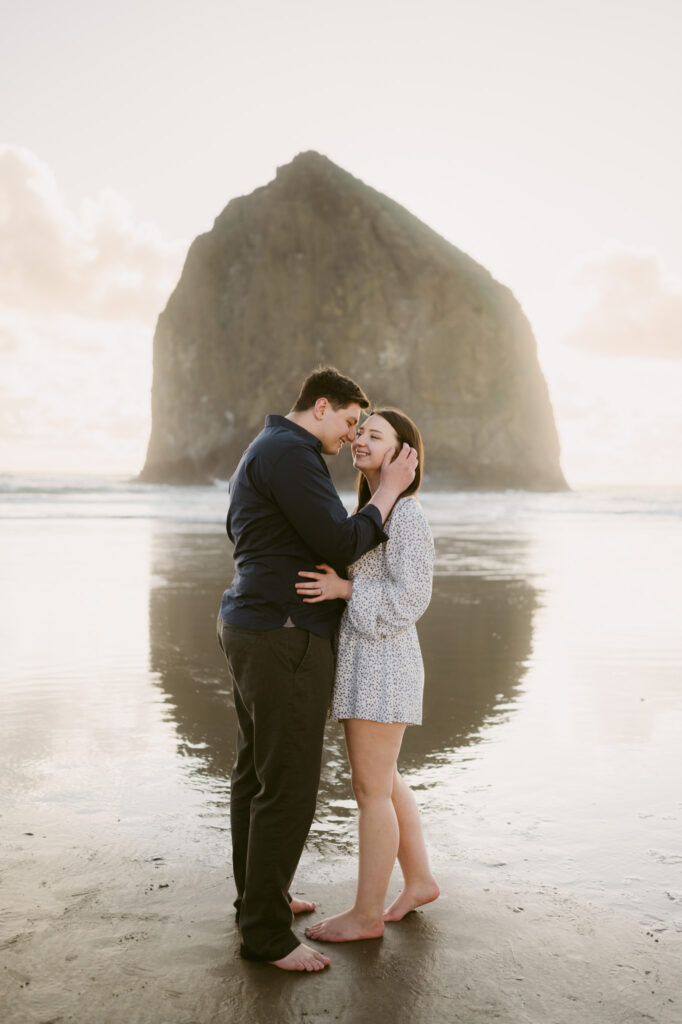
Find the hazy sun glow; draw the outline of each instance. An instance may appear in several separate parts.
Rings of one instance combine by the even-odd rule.
[[[682,7],[666,0],[619,5],[578,0],[569,8],[487,0],[461,9],[444,1],[364,5],[352,0],[337,11],[303,0],[267,10],[209,3],[195,11],[174,0],[161,8],[152,0],[123,0],[114,13],[70,0],[34,19],[29,8],[15,4],[0,46],[0,86],[14,97],[0,154],[0,471],[45,470],[136,472],[142,465],[150,424],[151,345],[155,321],[179,275],[186,248],[232,198],[266,183],[296,152],[314,148],[396,200],[485,266],[514,292],[532,323],[556,415],[569,482],[682,483],[679,438],[682,434],[682,205],[678,201],[682,138],[675,130],[682,76],[676,43],[682,28]]]

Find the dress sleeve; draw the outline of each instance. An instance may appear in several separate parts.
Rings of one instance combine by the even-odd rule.
[[[422,510],[413,499],[406,499],[395,509],[391,518],[389,539],[386,543],[386,574],[383,580],[358,579],[353,581],[353,594],[347,606],[349,619],[354,628],[362,635],[371,639],[394,638],[415,624],[425,611],[431,599],[434,556],[434,544],[430,529]]]

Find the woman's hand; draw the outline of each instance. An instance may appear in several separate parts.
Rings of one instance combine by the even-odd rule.
[[[349,601],[352,594],[352,582],[338,576],[332,567],[326,564],[316,565],[318,572],[306,571],[300,571],[298,575],[308,580],[296,583],[295,587],[298,595],[302,598],[304,603],[316,603],[327,600],[331,600],[341,598]]]

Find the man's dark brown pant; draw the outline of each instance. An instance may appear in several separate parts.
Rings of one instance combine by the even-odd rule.
[[[293,932],[288,894],[314,814],[321,767],[323,736],[333,681],[334,663],[331,641],[292,626],[257,632],[218,621],[219,638],[232,674],[238,729],[237,759],[232,774],[230,808],[236,902],[244,956],[272,961],[288,955],[300,942]]]

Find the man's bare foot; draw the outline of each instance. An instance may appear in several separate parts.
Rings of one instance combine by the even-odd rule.
[[[436,900],[440,894],[440,890],[434,879],[431,882],[420,887],[411,889],[406,886],[396,899],[384,912],[384,922],[394,922],[399,921],[407,914],[421,906]]]
[[[305,944],[301,943],[284,958],[268,962],[279,968],[288,971],[303,971],[312,972],[324,969],[330,962],[329,958]]]
[[[294,898],[292,898],[290,902],[290,907],[294,915],[311,912],[316,909],[316,904],[314,901],[310,901]]]
[[[385,931],[383,921],[363,918],[352,909],[341,914],[323,920],[306,928],[305,931],[308,938],[318,941],[339,942],[361,940],[381,937]]]

